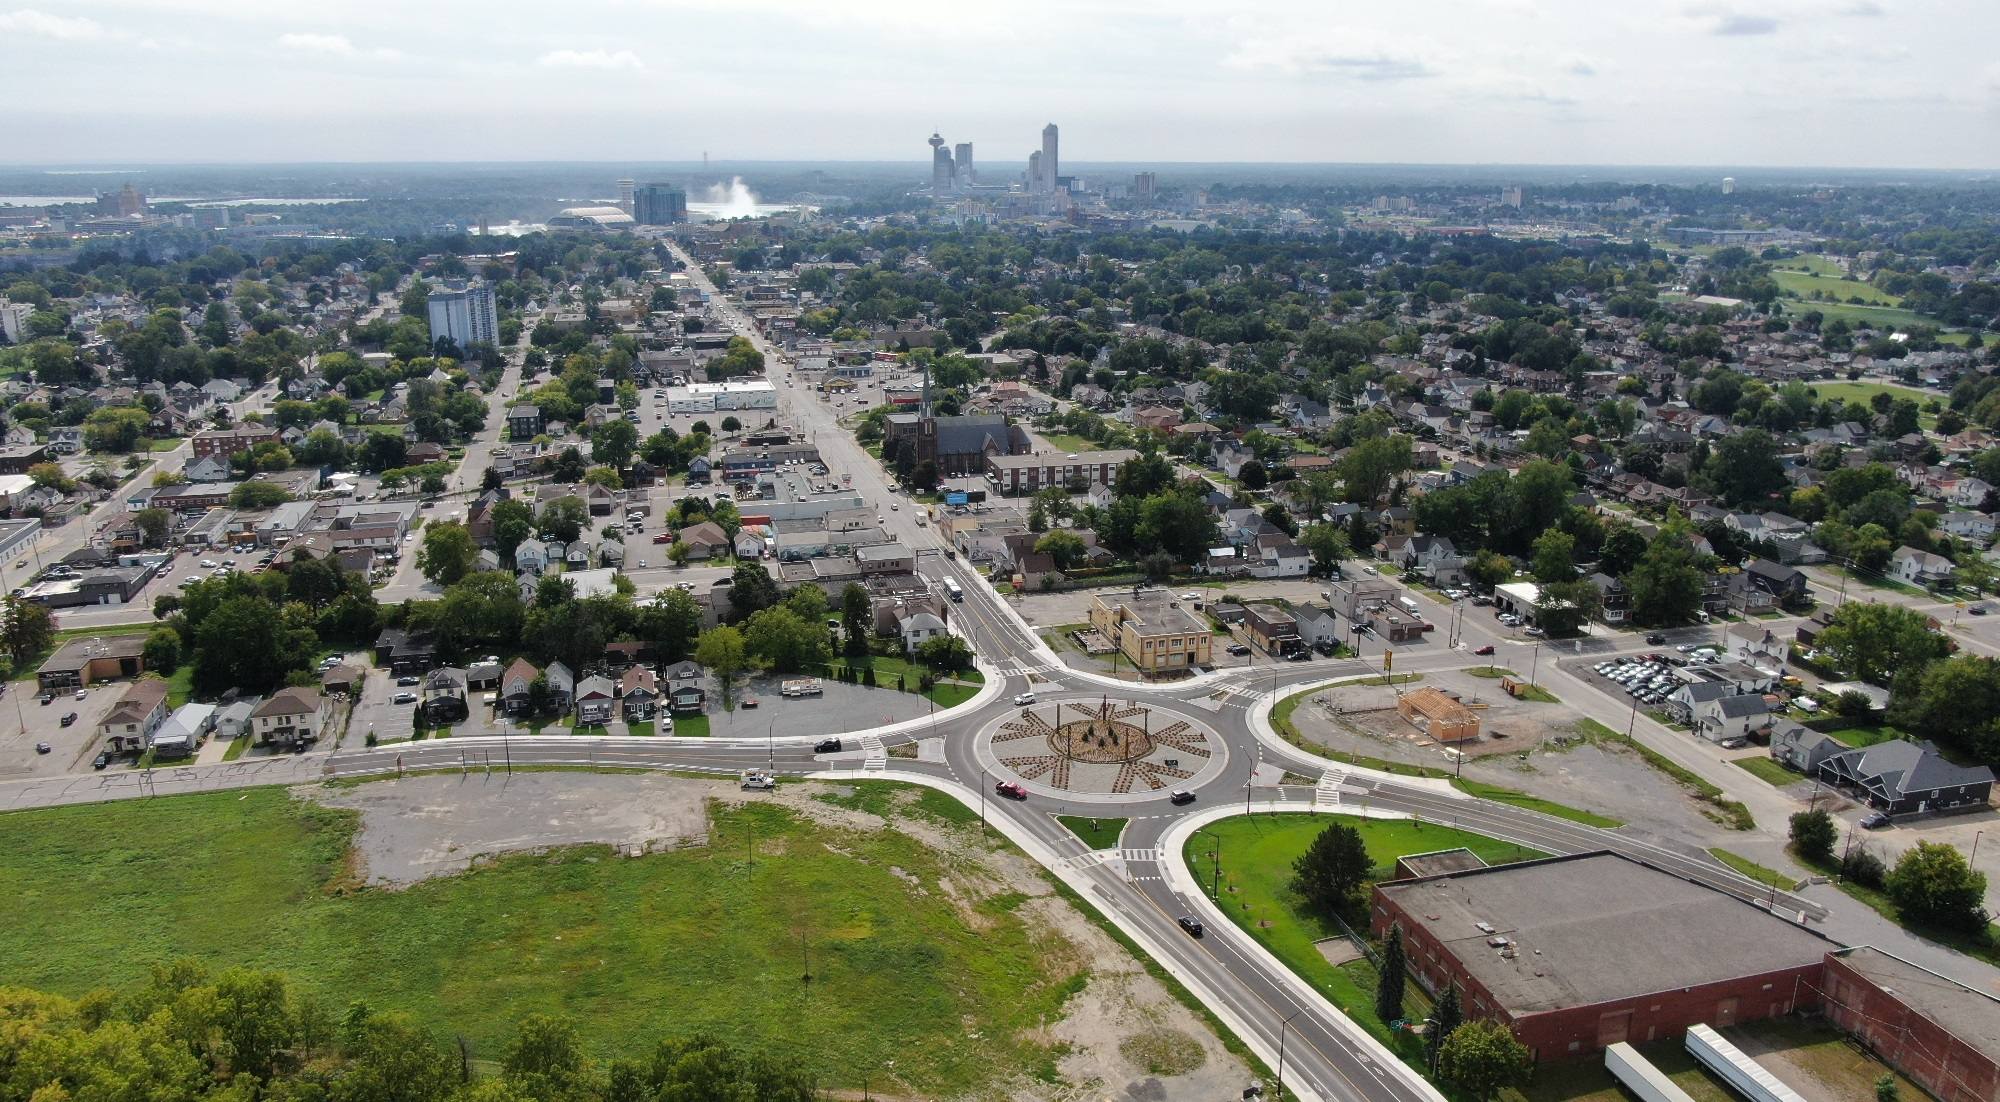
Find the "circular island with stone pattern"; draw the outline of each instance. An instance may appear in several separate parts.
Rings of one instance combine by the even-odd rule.
[[[1191,717],[1134,701],[1104,697],[1094,699],[1054,700],[1023,707],[982,732],[978,757],[998,779],[1011,780],[1047,794],[1143,799],[1198,784],[1208,774],[1220,769],[1226,751],[1212,730]]]

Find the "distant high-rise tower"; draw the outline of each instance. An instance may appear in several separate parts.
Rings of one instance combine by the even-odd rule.
[[[954,186],[954,166],[951,152],[940,134],[934,132],[928,141],[933,151],[932,181],[931,190],[933,195],[942,195],[951,192]]]
[[[635,184],[633,179],[626,178],[617,181],[618,195],[617,205],[628,214],[633,213]]]
[[[1500,195],[1500,204],[1517,209],[1522,208],[1524,201],[1524,193],[1522,188],[1517,185],[1502,188]]]
[[[1042,164],[1042,153],[1038,150],[1030,153],[1027,175],[1027,184],[1029,192],[1039,192],[1043,189]]]
[[[1043,127],[1041,142],[1041,170],[1045,183],[1042,190],[1053,193],[1056,189],[1059,176],[1058,127],[1052,122]]]
[[[429,328],[432,341],[449,338],[463,351],[475,343],[497,345],[496,302],[493,288],[482,280],[448,282],[429,293],[427,301]]]
[[[641,225],[669,225],[687,221],[686,195],[683,190],[664,183],[649,183],[634,189],[632,214],[635,222]]]
[[[1152,172],[1141,172],[1134,175],[1133,188],[1134,197],[1141,201],[1149,201],[1155,196],[1157,185],[1156,174]]]
[[[137,190],[133,184],[127,182],[117,195],[117,214],[123,218],[143,214],[146,209],[146,201],[144,195]]]
[[[1735,189],[1736,183],[1733,177],[1724,177],[1721,182],[1721,193],[1724,195],[1732,195]]]
[[[955,147],[955,176],[960,189],[968,187],[976,181],[973,165],[973,144],[969,142],[960,142]]]

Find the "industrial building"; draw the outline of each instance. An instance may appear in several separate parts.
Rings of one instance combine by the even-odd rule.
[[[1827,956],[1822,1009],[1828,1020],[1942,1102],[1992,1102],[2000,1097],[2000,999],[1870,946],[1832,952]]]
[[[1542,1061],[1589,1057],[1620,1041],[1639,1043],[1678,1036],[1693,1024],[1728,1025],[1783,1015],[1818,1002],[1817,985],[1831,941],[1733,895],[1679,877],[1617,853],[1594,852],[1377,884],[1372,903],[1371,925],[1378,936],[1400,927],[1410,971],[1432,991],[1457,986],[1467,1017],[1499,1020]]]
[[[694,383],[684,386],[667,388],[668,414],[691,414],[733,410],[775,409],[777,404],[774,386],[765,379],[714,383]]]
[[[1089,619],[1092,629],[1117,648],[1134,667],[1149,676],[1186,672],[1190,667],[1210,665],[1212,634],[1206,625],[1165,591],[1158,590],[1124,596],[1099,594],[1094,597]]]

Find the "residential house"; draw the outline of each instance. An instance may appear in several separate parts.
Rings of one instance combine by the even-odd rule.
[[[324,733],[331,716],[331,704],[318,690],[304,687],[287,687],[274,694],[251,713],[251,730],[255,744],[290,749],[311,744]]]
[[[1325,652],[1338,645],[1340,636],[1339,626],[1336,618],[1331,611],[1308,605],[1293,606],[1292,612],[1296,621],[1299,640],[1306,645]]]
[[[467,718],[471,712],[468,697],[467,670],[446,666],[434,669],[425,674],[420,686],[418,707],[427,722],[434,725],[453,723]]]
[[[1795,607],[1809,598],[1809,586],[1807,576],[1796,567],[1783,565],[1763,558],[1753,559],[1744,566],[1742,576],[1746,586],[1768,593],[1782,606]]]
[[[694,661],[682,661],[668,666],[665,672],[667,685],[666,698],[670,711],[677,715],[700,714],[705,708],[705,697],[706,669]]]
[[[1987,514],[1970,511],[1952,511],[1938,517],[1938,530],[1954,537],[1985,546],[1991,545],[2000,529],[1994,517]]]
[[[1697,735],[1714,742],[1747,737],[1768,725],[1772,714],[1770,703],[1762,694],[1723,695],[1693,707],[1691,725]]]
[[[574,700],[578,726],[601,726],[609,723],[616,712],[617,698],[617,686],[607,677],[600,675],[591,675],[584,678],[576,684]]]
[[[1830,758],[1847,751],[1847,747],[1829,734],[1813,730],[1794,722],[1779,720],[1772,725],[1770,751],[1773,759],[1809,777],[1817,777],[1821,765]]]
[[[1905,545],[1897,549],[1891,556],[1889,571],[1890,576],[1906,583],[1928,589],[1938,588],[1949,583],[1952,576],[1953,564],[1947,559],[1934,553],[1918,550]]]
[[[525,658],[516,658],[502,674],[500,684],[500,701],[503,711],[509,715],[519,715],[529,710],[531,702],[531,686],[541,672]]]
[[[551,554],[549,545],[542,540],[531,537],[517,545],[514,555],[517,571],[538,576],[546,572],[550,564]]]
[[[729,555],[733,545],[726,531],[713,521],[704,521],[684,528],[678,534],[676,541],[686,546],[689,561],[701,561]]]
[[[571,670],[562,661],[552,661],[543,673],[548,685],[551,705],[557,712],[566,712],[570,709],[574,696],[576,680]]]
[[[472,663],[466,671],[466,685],[469,690],[481,692],[498,690],[504,669],[497,661]]]
[[[661,695],[655,675],[650,668],[636,664],[627,668],[621,676],[618,686],[619,705],[626,722],[644,722],[652,720],[660,707]]]
[[[538,406],[531,404],[524,404],[511,407],[507,410],[506,421],[510,438],[516,441],[524,441],[532,439],[543,431],[545,426],[543,413]]]
[[[129,686],[100,722],[99,728],[107,749],[115,753],[138,753],[147,748],[150,739],[169,716],[166,705],[168,690],[165,681],[154,679],[139,680]]]
[[[1629,587],[1620,579],[1602,572],[1596,572],[1587,579],[1600,593],[1600,618],[1605,624],[1616,625],[1623,624],[1629,619],[1631,598]]]
[[[930,639],[947,637],[949,631],[943,620],[928,610],[919,609],[900,612],[895,619],[896,630],[903,641],[905,653],[914,653],[919,646]]]
[[[1748,663],[1782,664],[1787,654],[1786,642],[1768,628],[1758,623],[1733,623],[1726,626],[1724,633],[1725,651],[1728,657]]]
[[[215,725],[218,708],[214,704],[188,703],[173,711],[150,737],[150,747],[154,752],[156,759],[170,760],[191,757]]]
[[[1892,815],[1980,810],[1987,806],[1994,778],[1992,770],[1984,766],[1970,767],[1955,765],[1944,758],[1933,743],[1893,740],[1833,755],[1820,764],[1819,778],[1862,797],[1874,809]]]

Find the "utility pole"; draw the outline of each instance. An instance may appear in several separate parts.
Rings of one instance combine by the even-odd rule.
[[[1302,1007],[1284,1018],[1281,1022],[1279,1056],[1276,1075],[1278,1095],[1282,1098],[1284,1090],[1283,1080],[1286,1034],[1290,1021],[1303,1011]]]

